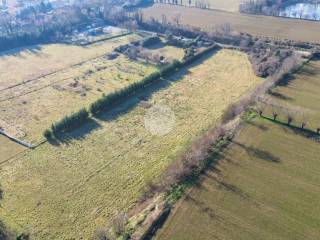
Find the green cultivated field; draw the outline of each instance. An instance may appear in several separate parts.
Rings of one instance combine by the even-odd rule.
[[[204,240],[219,239],[237,240],[258,239],[271,239],[296,240],[300,239],[313,240],[319,239],[320,233],[320,210],[319,206],[320,198],[320,144],[289,128],[258,117],[257,119],[246,126],[227,149],[221,155],[221,159],[216,166],[215,170],[211,170],[204,176],[200,185],[190,190],[186,197],[179,202],[162,229],[158,233],[155,239],[185,240],[200,239]],[[320,89],[320,61],[313,61],[300,72],[292,81],[277,88],[273,91],[279,94],[273,97],[274,101],[280,103],[312,110],[313,114],[309,123],[309,127],[320,126],[320,114],[319,97],[317,93]]]
[[[135,204],[147,182],[159,176],[163,171],[193,139],[218,121],[224,109],[250,89],[254,88],[261,80],[254,75],[249,60],[244,53],[231,50],[221,50],[213,55],[202,59],[187,69],[182,70],[169,79],[151,87],[142,95],[135,97],[98,119],[94,120],[68,136],[64,143],[45,143],[34,150],[21,153],[0,166],[0,180],[4,193],[0,215],[5,224],[14,229],[31,233],[31,239],[64,239],[90,239],[97,228],[106,225],[117,209],[127,211]],[[144,121],[150,107],[156,105],[164,106],[171,109],[175,116],[175,125],[171,132],[163,136],[151,134],[145,127]],[[12,153],[6,155],[1,154],[1,161],[5,161]]]

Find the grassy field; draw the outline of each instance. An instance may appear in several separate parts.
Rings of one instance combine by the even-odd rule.
[[[97,227],[105,225],[116,210],[129,210],[135,203],[145,186],[146,182],[158,176],[195,137],[217,122],[226,106],[235,101],[244,93],[258,84],[261,80],[254,75],[246,54],[231,50],[221,50],[214,55],[203,59],[187,69],[183,69],[165,82],[154,85],[141,95],[134,98],[98,119],[89,123],[68,136],[64,143],[43,144],[34,150],[22,153],[1,165],[0,174],[0,180],[4,193],[0,215],[5,224],[15,229],[30,232],[32,239],[65,239],[90,239]],[[175,116],[173,129],[165,135],[152,135],[145,127],[145,117],[150,110],[148,105],[153,106],[163,106],[172,110]]]
[[[107,94],[128,85],[133,82],[139,81],[145,76],[155,71],[158,67],[130,60],[121,55],[113,60],[106,59],[104,55],[111,53],[114,47],[142,38],[137,35],[131,35],[92,45],[86,48],[68,45],[45,45],[36,50],[32,49],[24,50],[16,55],[3,55],[0,59],[0,77],[0,110],[1,114],[0,121],[4,121],[7,127],[6,132],[17,137],[34,143],[42,139],[42,132],[54,122],[59,120],[64,116],[87,106],[103,94]],[[182,49],[164,45],[160,48],[156,47],[146,50],[150,54],[160,54],[167,59],[181,59],[184,53]],[[42,64],[45,57],[47,64]]]
[[[213,27],[228,23],[237,31],[244,32],[255,35],[264,36],[283,39],[283,38],[292,40],[313,42],[314,43],[320,43],[320,22],[315,22],[302,20],[273,17],[264,16],[244,15],[239,13],[223,12],[225,11],[208,10],[163,4],[154,4],[154,5],[143,10],[145,17],[154,17],[160,19],[164,13],[169,21],[173,16],[180,14],[182,23],[203,28],[204,29],[211,30]]]
[[[229,147],[221,155],[221,159],[217,165],[215,170],[211,170],[204,176],[200,185],[192,189],[183,200],[178,203],[173,213],[154,239],[186,240],[191,239],[244,239],[293,239],[318,239],[320,235],[320,210],[319,206],[320,196],[320,178],[318,173],[320,169],[320,143],[310,139],[287,127],[279,125],[265,119],[259,118],[247,125]],[[275,89],[277,93],[287,97],[285,101],[296,106],[312,109],[314,113],[313,123],[320,123],[320,108],[315,94],[320,88],[320,62],[312,62],[300,73],[295,75],[295,79]],[[311,76],[311,72],[316,75]]]

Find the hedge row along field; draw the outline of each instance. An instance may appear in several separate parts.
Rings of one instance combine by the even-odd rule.
[[[130,85],[120,90],[104,96],[100,98],[94,102],[90,105],[89,110],[92,116],[97,116],[102,112],[108,109],[114,105],[123,101],[129,97],[140,91],[152,83],[170,75],[171,74],[188,65],[199,59],[206,54],[216,49],[219,49],[219,46],[215,44],[200,52],[181,61],[176,60],[172,63],[164,67],[159,71],[153,73],[142,79],[141,81],[133,83]],[[85,123],[89,118],[89,112],[85,109],[81,109],[81,110],[69,116],[67,116],[52,125],[51,130],[45,130],[44,135],[47,139],[59,133],[64,133],[68,131],[73,130],[78,127]]]
[[[59,121],[51,125],[51,131],[50,130],[46,130],[43,135],[47,138],[51,138],[52,136],[51,132],[55,135],[66,132],[70,130],[72,130],[83,124],[88,120],[89,116],[89,112],[84,108],[77,112],[65,117]]]

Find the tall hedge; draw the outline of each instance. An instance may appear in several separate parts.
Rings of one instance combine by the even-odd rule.
[[[80,126],[86,122],[88,120],[89,116],[89,112],[84,108],[77,112],[65,117],[59,121],[53,124],[52,125],[51,129],[54,134],[68,132],[66,131],[72,130]]]
[[[124,100],[125,99],[129,96],[134,94],[138,91],[144,88],[149,84],[159,79],[160,77],[160,72],[157,71],[149,75],[142,80],[138,82],[133,83],[126,87],[120,90],[119,90],[107,95],[100,98],[91,104],[89,109],[93,116],[97,115],[102,111],[107,109],[113,105]]]

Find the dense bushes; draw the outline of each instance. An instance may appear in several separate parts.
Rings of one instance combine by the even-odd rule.
[[[161,42],[161,39],[157,36],[153,36],[146,38],[143,40],[142,40],[141,44],[143,47],[147,47],[152,45],[157,44]]]
[[[102,111],[117,103],[122,101],[129,96],[144,88],[147,85],[156,80],[160,78],[160,72],[155,72],[146,77],[142,80],[138,82],[136,82],[122,89],[108,95],[104,96],[91,104],[89,110],[90,108],[90,111],[94,116],[98,114]]]
[[[202,51],[196,54],[192,55],[186,56],[181,64],[183,66],[185,66],[192,63],[193,62],[199,59],[210,52],[211,51],[216,50],[214,49],[219,49],[220,47],[218,45],[214,44],[213,45]]]
[[[70,130],[72,130],[80,126],[86,122],[88,120],[89,116],[89,112],[85,109],[81,109],[81,110],[77,112],[65,117],[51,126],[51,131],[47,129],[44,133],[43,133],[46,138],[49,139],[55,135],[62,133],[64,133]]]

